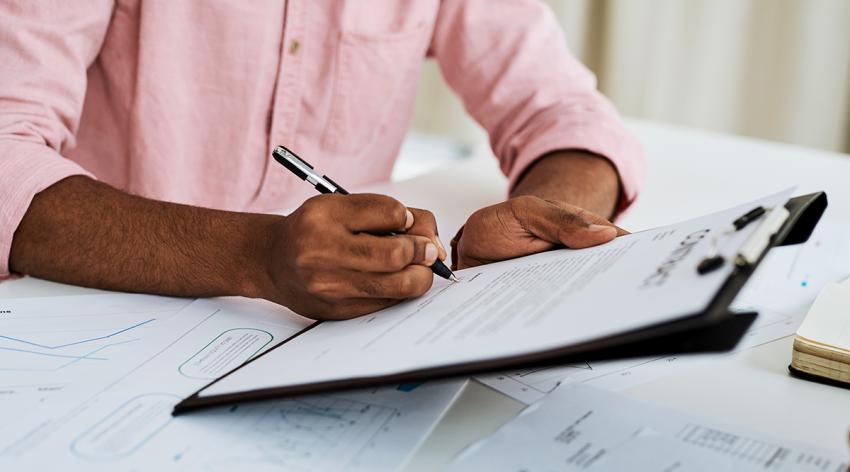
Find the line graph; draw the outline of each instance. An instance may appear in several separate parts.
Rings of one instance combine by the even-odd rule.
[[[152,328],[171,318],[187,302],[157,297],[128,295],[86,295],[65,297],[24,299],[4,301],[0,307],[10,313],[0,318],[0,372],[16,373],[15,381],[35,384],[41,381],[58,381],[52,376],[61,371],[66,371],[69,378],[59,379],[64,382],[102,373],[106,369],[118,368],[121,361],[136,355],[133,346],[143,341]],[[147,311],[141,307],[150,307]]]
[[[32,367],[19,366],[5,366],[0,363],[0,371],[35,372],[55,372],[75,364],[80,361],[84,360],[91,361],[108,361],[111,359],[104,357],[92,357],[95,355],[109,348],[134,342],[141,340],[137,338],[124,341],[107,344],[82,355],[66,355],[53,353],[3,347],[0,347],[0,350],[26,354],[38,357],[45,357],[55,359],[69,359],[67,362],[45,366],[45,364],[35,364],[38,366],[32,366],[32,363],[21,363]],[[2,360],[7,362],[13,359],[4,356]]]
[[[46,345],[22,339],[4,335],[0,335],[0,339],[4,339],[21,343],[45,349],[59,349],[74,346],[81,344],[108,339],[149,323],[155,321],[155,317],[150,319],[146,320],[106,335],[85,339],[75,341],[57,345]]]
[[[18,352],[26,353],[48,357],[67,358],[73,359],[106,360],[105,358],[102,358],[85,356],[67,355],[51,353],[45,353],[36,351],[4,347],[0,347],[0,350]]]

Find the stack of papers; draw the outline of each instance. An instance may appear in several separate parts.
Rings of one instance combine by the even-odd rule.
[[[0,425],[0,470],[228,470],[248,468],[270,470],[392,470],[402,467],[433,428],[462,389],[464,381],[433,382],[256,403],[248,405],[232,405],[177,419],[171,416],[172,407],[191,392],[309,325],[310,321],[269,302],[241,299],[188,300],[113,294],[108,295],[0,300],[5,315],[0,320],[0,365],[4,369],[1,410],[4,420]]]
[[[473,470],[538,472],[549,471],[603,471],[622,470],[712,472],[724,470],[748,471],[837,472],[846,470],[850,463],[845,456],[777,438],[633,399],[622,395],[591,387],[562,385],[540,402],[533,405],[489,437],[473,445],[454,460],[447,470],[459,472]]]

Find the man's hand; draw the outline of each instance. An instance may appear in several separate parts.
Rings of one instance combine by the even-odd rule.
[[[579,248],[605,243],[626,232],[613,226],[606,218],[614,215],[620,192],[619,176],[611,162],[602,157],[582,151],[562,151],[551,153],[538,159],[518,181],[508,201],[478,211],[469,218],[458,241],[452,241],[457,253],[453,256],[454,267],[463,268],[518,257],[551,249],[560,246]]]
[[[284,305],[305,316],[320,319],[339,319],[350,318],[374,311],[423,294],[431,287],[433,276],[430,267],[438,257],[445,260],[446,254],[437,237],[434,217],[428,211],[405,208],[399,201],[381,195],[358,194],[349,196],[323,195],[312,198],[272,228],[273,242],[266,269],[272,284],[264,290],[263,297]],[[394,236],[380,235],[396,231]]]
[[[429,289],[433,275],[427,266],[446,255],[438,240],[433,215],[423,210],[409,209],[391,198],[377,195],[321,196],[309,200],[290,216],[229,212],[151,200],[130,195],[84,176],[66,178],[37,194],[16,231],[10,253],[11,271],[61,282],[104,289],[189,297],[203,297],[237,295],[273,300],[309,317],[327,319],[350,318],[397,303],[400,299],[417,296]],[[397,236],[376,236],[391,231],[404,233]]]
[[[558,246],[573,248],[582,248],[605,243],[626,232],[600,216],[570,204],[545,200],[531,195],[512,198],[505,202],[481,209],[470,216],[456,245],[457,251],[455,265],[460,269],[518,257],[549,250]]]

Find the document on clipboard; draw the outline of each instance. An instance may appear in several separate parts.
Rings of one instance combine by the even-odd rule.
[[[639,356],[647,353],[730,350],[757,315],[729,313],[728,307],[768,249],[776,245],[801,242],[808,237],[826,207],[826,194],[820,193],[789,199],[793,188],[722,211],[671,225],[623,236],[601,246],[581,250],[562,249],[458,271],[459,284],[436,280],[431,290],[420,298],[352,320],[317,323],[196,392],[175,407],[175,415],[207,406],[284,396],[470,374],[522,366],[551,364],[579,359]],[[751,215],[745,224],[739,224],[743,215]],[[707,271],[706,259],[713,259]]]

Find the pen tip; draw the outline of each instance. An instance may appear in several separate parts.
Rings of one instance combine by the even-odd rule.
[[[460,279],[456,276],[453,274],[449,276],[449,280],[454,283],[459,283],[460,281]]]

